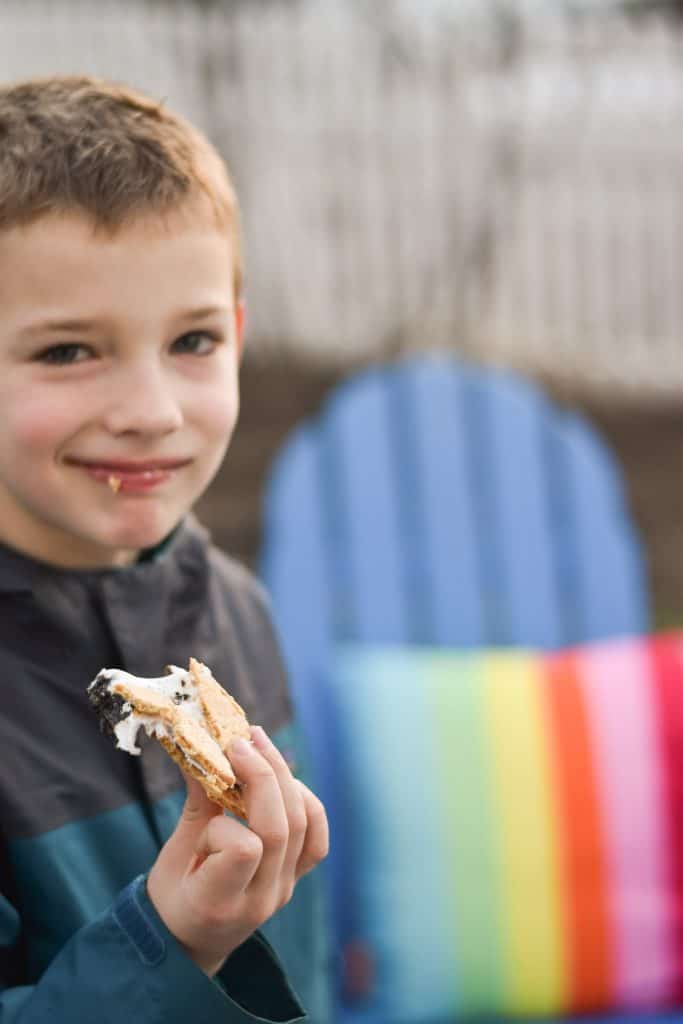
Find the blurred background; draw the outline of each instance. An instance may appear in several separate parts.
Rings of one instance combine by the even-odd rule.
[[[241,199],[247,254],[248,349],[242,375],[244,410],[230,456],[199,510],[218,543],[250,565],[256,561],[260,535],[260,498],[269,463],[284,436],[299,419],[314,412],[335,382],[365,366],[419,349],[448,349],[485,364],[514,368],[538,380],[556,399],[581,409],[600,428],[623,466],[635,518],[645,539],[658,625],[683,622],[683,137],[683,2],[588,0],[90,0],[2,0],[0,7],[0,79],[56,72],[92,72],[140,87],[193,119],[215,142],[229,163]]]

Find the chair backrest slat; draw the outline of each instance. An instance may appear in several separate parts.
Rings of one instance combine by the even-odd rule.
[[[483,582],[488,644],[497,646],[522,645],[546,647],[558,646],[563,638],[554,546],[552,542],[552,503],[549,496],[544,441],[552,422],[548,405],[538,392],[521,380],[494,374],[479,374],[472,386],[473,393],[470,432],[472,451],[476,469],[480,528],[479,541],[484,574]]]
[[[341,639],[399,644],[409,633],[410,622],[405,573],[404,542],[401,526],[401,509],[397,497],[400,491],[400,469],[394,457],[391,407],[386,380],[376,372],[343,390],[330,404],[321,427],[320,438],[328,519],[328,541],[332,548],[337,617],[335,623],[336,635]]]
[[[291,438],[279,461],[271,482],[271,488],[276,500],[269,502],[265,510],[264,533],[266,540],[262,555],[261,571],[269,589],[274,615],[280,634],[284,656],[291,678],[292,687],[305,719],[313,714],[310,705],[317,690],[305,684],[324,662],[330,639],[334,635],[333,598],[321,481],[319,444],[316,431],[300,427]],[[305,685],[307,700],[299,691],[299,684]],[[304,721],[305,731],[310,731],[314,724]]]
[[[580,643],[615,635],[633,634],[647,629],[649,624],[648,587],[642,550],[628,508],[621,477],[610,454],[593,430],[578,416],[568,415],[564,418],[561,443],[556,443],[551,467],[554,473],[557,514],[557,534],[556,549],[563,565],[567,643]]]
[[[469,405],[466,375],[453,372],[453,367],[429,361],[416,365],[408,362],[386,377],[394,393],[394,431],[400,486],[398,501],[404,526],[403,555],[407,568],[411,606],[411,626],[409,639],[415,642],[457,646],[478,646],[486,640],[479,534],[480,524],[472,481],[474,468],[468,437]]]

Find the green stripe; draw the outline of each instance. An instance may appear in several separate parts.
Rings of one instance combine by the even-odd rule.
[[[448,858],[452,866],[452,890],[448,895],[450,905],[447,911],[457,923],[458,940],[456,950],[463,1013],[483,1012],[501,1004],[504,984],[504,967],[501,947],[495,845],[495,832],[490,789],[490,765],[487,757],[482,705],[484,697],[480,659],[463,656],[458,659],[446,655],[435,657],[430,670],[430,691],[433,704],[433,716],[442,762],[438,789],[446,832],[444,839]]]

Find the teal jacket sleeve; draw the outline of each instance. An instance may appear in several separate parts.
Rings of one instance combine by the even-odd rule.
[[[36,985],[5,989],[0,995],[0,1024],[71,1024],[78,1020],[108,1024],[195,1024],[251,1024],[255,1021],[290,1022],[302,1020],[305,1013],[289,986],[279,962],[267,940],[258,931],[231,955],[215,979],[209,979],[188,957],[160,919],[146,893],[144,876],[140,876],[121,892],[111,908],[74,934],[50,965]]]

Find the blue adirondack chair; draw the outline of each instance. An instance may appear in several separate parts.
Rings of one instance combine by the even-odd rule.
[[[513,374],[481,369],[442,355],[416,358],[367,372],[338,387],[317,418],[298,427],[278,456],[267,487],[262,575],[269,590],[298,709],[308,739],[318,784],[327,800],[333,829],[341,813],[328,772],[334,733],[321,683],[335,643],[444,645],[449,647],[526,646],[549,649],[648,629],[648,597],[640,547],[625,504],[619,473],[603,443],[581,417],[553,406],[536,386]],[[331,871],[337,914],[343,914],[343,889],[333,863]]]

